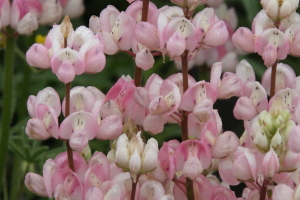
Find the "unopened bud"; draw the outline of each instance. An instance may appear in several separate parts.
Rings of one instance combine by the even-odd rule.
[[[60,25],[60,28],[62,33],[65,39],[66,38],[67,38],[69,34],[73,31],[73,27],[69,17],[68,18],[67,14]]]

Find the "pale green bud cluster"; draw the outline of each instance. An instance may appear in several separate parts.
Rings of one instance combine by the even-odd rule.
[[[253,137],[253,142],[257,149],[265,153],[269,151],[271,146],[278,155],[279,155],[285,152],[287,147],[286,147],[288,140],[289,135],[291,128],[296,125],[291,119],[290,113],[286,108],[280,112],[275,112],[277,113],[264,111],[259,114],[258,120],[259,128],[256,133],[254,139]]]

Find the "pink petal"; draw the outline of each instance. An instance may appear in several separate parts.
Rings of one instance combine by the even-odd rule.
[[[223,78],[218,89],[218,98],[223,99],[227,99],[233,96],[240,96],[241,94],[242,86],[242,82],[240,78],[236,75],[235,74],[227,76],[226,77],[226,73],[229,74],[229,72],[226,72],[223,76]]]
[[[99,19],[101,30],[101,31],[110,32],[111,32],[112,28],[120,13],[114,6],[110,5],[109,4],[106,8],[101,11]]]
[[[296,75],[294,71],[289,65],[281,63],[278,63],[276,69],[276,78],[275,93],[276,93],[283,89],[288,88],[293,88],[294,80],[296,77]],[[268,68],[263,75],[261,83],[267,92],[268,95],[270,92],[271,73],[272,70]]]
[[[98,125],[98,123],[96,119],[92,114],[85,111],[79,111],[71,114],[66,118],[64,120],[61,124],[60,127],[60,134],[59,136],[63,139],[70,139],[73,132],[78,131],[76,130],[84,129],[87,135],[89,140],[93,139],[95,136],[97,131]]]
[[[109,168],[106,169],[105,170],[103,165],[99,163],[97,163],[93,165],[89,167],[89,168],[86,172],[84,178],[84,188],[85,192],[89,190],[90,188],[95,187],[99,188],[103,182],[107,181],[107,175],[109,174]],[[104,167],[109,167],[107,166],[106,166]],[[107,172],[108,174],[106,174]]]
[[[100,18],[98,16],[92,15],[89,20],[89,27],[93,32],[94,33],[100,32]]]
[[[41,119],[37,118],[32,118],[34,119],[29,119],[29,121],[27,123],[25,130],[26,133],[29,138],[39,140],[43,140],[47,139],[51,136],[47,130],[44,123]]]
[[[73,172],[69,169],[60,169],[62,170],[57,170],[54,175],[52,181],[52,188],[56,188],[55,190],[57,191],[55,197],[57,194],[58,196],[60,192],[56,190],[60,187],[57,186],[61,185],[65,187],[66,188],[65,193],[66,191],[69,197],[73,200],[82,200],[84,192],[83,190],[83,186],[79,179],[79,178],[76,173]]]
[[[275,200],[286,200],[293,199],[294,197],[294,193],[293,189],[288,186],[284,184],[280,184],[276,186],[275,186],[273,190],[273,192],[272,199]]]
[[[236,68],[236,74],[241,80],[243,84],[247,81],[255,81],[255,74],[253,69],[249,62],[245,60],[241,60],[243,61],[240,61]]]
[[[234,175],[233,170],[233,156],[228,156],[219,160],[219,164],[218,167],[220,176],[223,182],[224,181],[226,183],[230,185],[238,185],[240,183],[236,178]]]
[[[81,181],[83,181],[84,177],[85,172],[86,173],[88,166],[84,158],[78,153],[73,151],[73,159],[75,171],[76,175],[77,174]],[[69,169],[67,153],[68,152],[64,152],[59,154],[55,157],[54,161],[59,169]],[[52,187],[54,191],[55,188]]]
[[[262,170],[264,177],[270,178],[272,177],[279,172],[279,158],[275,151],[274,152],[273,148],[270,148],[270,149],[265,155],[262,161]]]
[[[104,195],[101,191],[101,190],[96,187],[92,187],[88,189],[85,194],[84,200],[92,200],[96,199],[101,200],[103,199]]]
[[[177,57],[181,56],[184,52],[186,48],[186,44],[185,39],[180,33],[176,32],[174,32],[174,33],[169,39],[167,42],[167,49],[169,54],[171,58],[176,57]]]
[[[182,18],[173,18],[167,25],[164,29],[163,34],[163,43],[161,44],[161,48],[163,48],[165,44],[166,43],[167,43],[167,47],[169,51],[172,50],[170,45],[169,49],[168,46],[168,41],[173,40],[172,43],[174,47],[178,45],[178,44],[175,44],[176,38],[182,40],[181,43],[184,41],[185,47],[183,48],[192,51],[196,48],[197,43],[198,39],[198,34],[194,26],[190,21],[185,18],[181,17]],[[182,49],[183,44],[179,44],[180,46],[176,48]]]
[[[229,34],[225,23],[223,22],[225,21],[218,21],[212,25],[209,29],[207,33],[205,34],[205,38],[203,39],[203,43],[207,45],[212,47],[219,46],[225,43],[229,36]]]
[[[55,110],[57,116],[59,116],[61,112],[61,109],[60,98],[58,94],[53,88],[49,87],[47,87],[40,91],[37,95],[34,102],[34,106],[35,114],[33,115],[37,116],[37,108],[40,103],[45,104],[46,104],[51,107]]]
[[[220,158],[224,157],[229,156],[234,153],[237,149],[239,145],[239,139],[236,135],[236,134],[230,131],[225,131],[224,133],[220,134],[217,138],[215,142],[215,145],[212,152],[212,156],[215,158]]]
[[[183,171],[183,175],[188,178],[192,180],[196,179],[203,171],[202,165],[199,159],[195,157],[189,157],[184,164],[182,171]]]
[[[133,34],[132,30],[134,30],[136,23],[133,18],[126,13],[122,11],[115,22],[114,26],[112,28],[111,34],[112,34],[115,41],[120,49],[125,51],[130,49],[133,36]]]
[[[300,127],[298,126],[296,126],[292,128],[290,132],[288,142],[288,146],[289,150],[290,150],[296,153],[300,153]]]
[[[43,166],[43,172],[44,182],[47,194],[49,198],[52,198],[54,189],[52,187],[52,178],[55,173],[56,172],[58,168],[56,164],[53,159],[48,159]]]
[[[85,58],[85,71],[86,73],[90,73],[92,74],[97,73],[103,70],[106,62],[106,58],[102,51],[101,46],[94,46],[86,53]]]
[[[203,81],[199,81],[201,82],[196,83],[183,94],[182,99],[180,106],[180,108],[185,110],[188,111],[192,111],[195,105],[199,103],[202,99],[207,98],[211,99],[214,103],[216,101],[217,97],[217,92],[215,87],[209,83]]]
[[[50,68],[50,63],[49,54],[48,50],[44,45],[35,43],[35,44],[32,45],[26,53],[26,59],[29,65],[32,66],[44,69]]]
[[[72,88],[70,92],[70,113],[72,113],[83,110],[91,113],[96,100],[95,95],[88,89],[84,87],[80,86],[75,86],[77,87]],[[63,115],[64,114],[65,116],[65,97],[62,104]]]
[[[125,12],[131,16],[136,22],[141,22],[141,18],[142,6],[143,5],[142,2],[138,1],[135,1],[135,2],[128,6]],[[157,8],[155,4],[151,2],[149,2],[148,8],[148,12],[147,21],[151,23],[153,20],[154,16],[158,9]]]
[[[86,131],[82,129],[78,129],[80,130],[75,131],[71,136],[69,141],[70,147],[74,150],[79,153],[81,153],[84,148],[88,145],[88,137]]]
[[[61,49],[53,55],[50,62],[52,69],[53,73],[57,73],[62,63],[67,63],[65,62],[66,60],[70,69],[72,67],[70,66],[71,64],[73,69],[74,67],[74,72],[76,75],[80,75],[81,74],[85,71],[85,67],[83,59],[80,55],[79,52],[69,48],[68,46],[67,48]]]
[[[143,45],[151,49],[158,49],[159,47],[159,41],[157,28],[153,25],[148,22],[141,22],[137,24],[135,30],[135,37],[138,42]]]
[[[276,62],[277,58],[277,49],[274,44],[270,43],[268,43],[265,47],[263,53],[262,52],[262,57],[264,61],[264,65],[268,67],[270,67]]]
[[[106,117],[101,121],[96,137],[97,139],[106,140],[108,139],[111,140],[115,139],[122,134],[123,128],[123,124],[122,119],[120,116],[116,115],[111,115]]]
[[[233,112],[236,119],[245,120],[249,120],[253,118],[254,116],[258,114],[256,110],[255,106],[251,100],[247,97],[245,97],[243,96],[238,99],[235,105]]]
[[[104,42],[105,46],[104,44],[104,53],[110,55],[112,55],[116,53],[119,49],[119,48],[111,33],[104,31],[100,33],[102,33],[102,35]]]
[[[176,149],[175,152],[175,157],[176,169],[179,171],[183,169],[184,164],[187,159],[191,157],[195,157],[199,159],[202,165],[203,169],[207,169],[210,166],[211,162],[211,153],[207,145],[204,143],[200,141],[196,140],[190,140],[182,142]]]
[[[233,35],[232,37],[232,41],[235,46],[240,49],[247,52],[254,52],[254,37],[253,33],[249,29],[244,27],[239,27]]]
[[[147,70],[153,67],[155,61],[152,54],[151,53],[148,49],[144,48],[143,49],[139,51],[136,55],[135,60],[136,66],[146,71]]]
[[[220,62],[216,62],[218,63],[214,63],[211,69],[210,79],[210,83],[216,88],[218,88],[222,72],[222,63]]]
[[[45,197],[47,196],[47,194],[45,186],[43,177],[37,174],[31,172],[26,174],[24,182],[27,188],[32,192],[37,195]]]
[[[175,172],[175,163],[174,150],[167,144],[169,143],[164,142],[163,145],[160,150],[158,156],[158,158],[161,164],[161,166],[164,172],[170,181],[171,180],[172,180],[174,176]]]
[[[164,128],[164,125],[167,121],[167,116],[165,115],[148,115],[145,119],[143,125],[145,131],[148,131],[155,135],[156,134],[162,132]]]

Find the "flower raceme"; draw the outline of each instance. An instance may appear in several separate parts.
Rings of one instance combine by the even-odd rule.
[[[172,59],[179,60],[181,55],[186,51],[190,52],[189,59],[191,60],[195,58],[195,52],[202,48],[208,48],[218,46],[225,43],[228,37],[228,32],[225,23],[217,18],[212,9],[207,9],[203,11],[203,15],[198,15],[193,19],[189,19],[185,16],[182,8],[175,6],[165,6],[159,9],[154,4],[150,2],[147,22],[141,22],[141,17],[140,13],[142,8],[142,2],[136,1],[129,6],[125,12],[120,12],[114,6],[109,6],[101,12],[99,17],[93,15],[90,19],[90,27],[94,33],[98,33],[102,35],[104,42],[104,52],[110,55],[114,54],[118,51],[127,51],[133,49],[130,54],[134,55],[136,65],[146,71],[153,66],[154,62],[153,56],[151,52],[161,52],[161,54],[170,56]],[[200,1],[195,1],[197,5]],[[129,30],[135,30],[134,32]]]
[[[84,10],[83,0],[74,0],[70,1],[62,0],[58,1],[52,0],[43,1],[39,0],[13,0],[10,6],[9,0],[1,0],[0,5],[1,11],[0,28],[10,25],[14,29],[20,34],[29,35],[38,28],[39,24],[50,24],[57,23],[62,17],[64,15],[69,15],[71,18],[80,16]]]

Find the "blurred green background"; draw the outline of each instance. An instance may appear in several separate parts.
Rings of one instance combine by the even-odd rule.
[[[65,89],[63,84],[57,80],[56,76],[49,70],[44,70],[34,69],[28,66],[24,57],[27,50],[34,42],[36,35],[41,34],[45,36],[51,27],[41,26],[32,36],[20,36],[17,40],[17,45],[15,59],[14,79],[13,86],[13,104],[12,111],[13,115],[10,133],[9,152],[6,165],[5,178],[3,181],[3,186],[0,190],[0,199],[10,200],[41,199],[46,199],[37,196],[28,191],[24,185],[24,176],[28,171],[42,174],[42,167],[46,159],[53,158],[60,152],[65,151],[65,147],[62,141],[51,139],[44,141],[34,141],[29,139],[26,135],[24,130],[29,116],[27,112],[26,103],[27,99],[30,94],[35,95],[44,88],[50,86],[57,90],[60,95],[61,99],[63,99]],[[74,82],[72,82],[72,87],[79,85],[82,86],[94,86],[106,93],[113,84],[124,74],[133,77],[134,61],[130,56],[125,53],[121,52],[113,56],[107,56],[107,61],[105,69],[100,73],[92,75],[84,74],[76,77]],[[238,27],[242,26],[251,27],[252,20],[257,13],[261,8],[260,4],[258,0],[226,0],[228,7],[234,7],[238,16]],[[87,0],[85,3],[86,9],[84,15],[80,18],[72,20],[74,28],[83,25],[88,26],[89,18],[93,15],[99,15],[101,10],[109,4],[113,5],[123,12],[129,4],[124,0],[112,0],[108,1],[94,0]],[[237,98],[232,98],[228,100],[218,100],[214,107],[219,110],[222,119],[224,130],[231,130],[235,132],[239,135],[243,132],[243,123],[233,118],[232,111]],[[157,57],[156,62],[153,68],[143,73],[143,83],[153,73],[159,74],[162,78],[166,78],[170,75],[177,72],[174,63],[166,59],[164,63],[162,57]],[[165,141],[174,138],[180,139],[180,130],[177,125],[166,125],[165,131],[155,136],[158,140],[160,145]],[[260,57],[254,54],[239,57],[240,60],[246,58],[252,65],[256,72],[257,78],[259,81],[265,69],[262,61]],[[197,80],[204,79],[208,80],[209,76],[209,66],[202,66],[191,69],[190,74]],[[95,140],[90,142],[92,151],[101,151],[105,153],[109,152],[109,141],[103,141]],[[4,56],[5,48],[0,49],[0,109],[2,108],[3,100],[2,96],[3,92],[3,72]],[[291,65],[295,70],[297,75],[300,74],[299,59],[290,57],[283,62]],[[173,5],[170,1],[164,0],[156,0],[152,2],[159,8],[165,5]],[[236,189],[238,197],[242,189]],[[205,7],[202,6],[196,10],[200,10]]]

